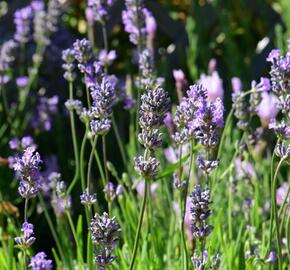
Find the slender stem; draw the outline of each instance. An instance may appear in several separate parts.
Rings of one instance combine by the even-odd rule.
[[[57,235],[55,230],[55,226],[54,226],[52,221],[48,213],[46,206],[42,197],[42,195],[38,195],[39,200],[43,210],[44,210],[44,214],[48,224],[53,237],[59,252],[61,257],[62,261],[65,261],[65,257],[63,252],[62,247],[59,241],[59,237]]]
[[[184,248],[185,260],[185,269],[187,270],[188,268],[188,253],[186,240],[185,233],[185,229],[184,222],[186,211],[186,205],[188,193],[189,182],[191,175],[192,167],[194,158],[193,157],[193,150],[194,144],[192,139],[191,143],[190,156],[190,163],[189,172],[188,176],[186,180],[185,190],[183,200],[183,207],[181,221],[181,225],[183,244]],[[181,157],[180,155],[180,159],[181,161]],[[182,195],[182,190],[181,193]]]
[[[25,202],[24,213],[24,221],[27,222],[27,217],[28,207],[28,203],[29,199],[27,198],[25,198]]]
[[[108,176],[107,161],[106,146],[106,137],[104,136],[102,136],[102,143],[103,159],[103,163],[105,174],[106,183],[108,183],[109,175]]]
[[[70,210],[66,210],[66,215],[68,219],[69,223],[73,236],[76,246],[78,256],[79,254],[79,259],[76,261],[78,261],[79,269],[82,269],[82,254],[81,254],[79,245],[76,231],[72,220],[71,215],[69,211]]]
[[[86,130],[84,135],[83,138],[80,151],[80,168],[81,184],[82,190],[86,189],[85,188],[85,180],[84,163],[84,156],[85,148],[87,140],[88,124],[86,124]]]
[[[276,198],[276,192],[277,178],[279,170],[281,166],[284,161],[283,157],[279,162],[276,169],[274,176],[273,180],[272,178],[271,198],[271,204],[273,215],[274,220],[276,228],[276,234],[278,246],[278,266],[280,270],[281,268],[282,250],[282,246],[280,234],[279,229],[279,223],[277,207]]]
[[[135,237],[134,246],[131,260],[129,269],[132,270],[134,269],[134,265],[137,253],[141,230],[143,222],[144,215],[146,206],[147,195],[148,189],[148,180],[147,178],[143,179],[145,180],[144,194],[142,203],[140,215],[139,216],[137,229]]]
[[[94,155],[94,151],[95,149],[98,137],[99,136],[95,136],[95,138],[94,138],[91,152],[89,158],[87,173],[87,183],[88,193],[90,190],[90,181],[91,171],[92,163]]]
[[[74,113],[71,109],[69,113],[70,115],[71,133],[72,134],[73,146],[74,151],[75,167],[75,172],[74,177],[68,189],[68,194],[70,193],[77,181],[79,177],[79,154],[77,140],[76,132],[75,121]],[[71,82],[69,82],[69,98],[72,99],[73,99],[73,83]]]

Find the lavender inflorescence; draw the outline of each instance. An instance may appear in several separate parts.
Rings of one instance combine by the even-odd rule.
[[[48,259],[46,259],[47,255],[43,252],[40,252],[31,258],[31,260],[29,266],[33,270],[49,270],[53,268],[52,260]]]
[[[92,235],[92,242],[98,246],[96,253],[95,260],[98,265],[101,269],[106,269],[107,266],[113,262],[117,258],[112,254],[119,239],[119,234],[121,230],[119,225],[115,218],[115,217],[109,219],[109,215],[105,212],[101,216],[96,213],[94,218],[91,221],[89,230],[91,231]]]
[[[202,190],[200,186],[196,185],[190,197],[191,197],[191,205],[190,209],[191,217],[191,231],[194,239],[196,239],[200,240],[204,239],[210,234],[211,230],[211,226],[207,224],[207,221],[211,213],[209,206],[211,203],[210,196],[210,192],[208,188]]]
[[[22,236],[17,237],[14,239],[17,245],[21,248],[26,249],[30,247],[35,241],[37,239],[32,235],[34,235],[33,224],[29,223],[25,221],[22,225],[21,232],[22,232]]]
[[[114,0],[88,0],[87,3],[87,5],[91,12],[94,20],[104,24],[108,18],[109,14],[109,10],[112,6],[114,4]]]

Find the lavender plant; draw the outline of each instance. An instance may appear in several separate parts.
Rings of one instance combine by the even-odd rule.
[[[122,10],[118,0],[87,0],[75,11],[74,3],[58,0],[41,1],[35,0],[24,6],[17,6],[13,17],[14,33],[7,33],[8,39],[0,42],[0,89],[1,95],[0,126],[0,270],[15,270],[84,269],[88,270],[139,269],[160,269],[207,270],[211,269],[286,270],[289,264],[290,223],[289,212],[290,199],[289,167],[290,153],[289,98],[290,50],[273,49],[263,61],[265,68],[263,73],[253,73],[251,83],[246,76],[237,77],[224,67],[226,61],[221,47],[234,46],[229,32],[221,33],[209,47],[214,48],[211,56],[205,48],[198,47],[203,37],[197,35],[199,26],[197,18],[184,19],[189,11],[170,11],[168,18],[180,18],[187,26],[189,42],[187,66],[177,66],[173,56],[180,53],[179,42],[168,43],[169,39],[182,34],[171,25],[169,30],[163,25],[166,20],[159,2],[126,0]],[[47,68],[55,58],[59,60],[51,75]],[[58,77],[61,67],[63,71],[60,78],[50,86],[48,82],[52,77]],[[113,27],[118,11],[123,23]],[[69,27],[74,27],[73,37],[66,37]],[[215,9],[217,3],[198,3]],[[249,55],[243,57],[246,70]],[[236,67],[234,58],[240,55],[232,55],[232,66]],[[256,56],[263,57],[259,52],[258,43]],[[168,32],[169,38],[164,38],[164,32]]]

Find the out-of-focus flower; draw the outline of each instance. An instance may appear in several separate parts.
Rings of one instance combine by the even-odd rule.
[[[104,23],[107,19],[109,15],[109,10],[112,5],[113,5],[114,1],[115,0],[88,0],[87,4],[89,9],[90,9],[91,14],[90,14],[89,18],[99,22],[102,23]]]
[[[22,230],[21,228],[22,234],[22,236],[18,237],[17,237],[14,239],[17,245],[22,248],[28,248],[34,243],[36,238],[33,236],[34,234],[33,228],[33,224],[29,223],[25,221],[22,225]]]
[[[237,157],[235,161],[235,166],[236,178],[239,179],[247,178],[248,179],[252,179],[256,177],[256,173],[254,167],[250,162],[246,161],[242,161],[240,157]]]
[[[28,85],[29,81],[28,77],[26,76],[22,76],[17,78],[16,79],[16,85],[20,88],[24,88]]]
[[[148,34],[148,36],[152,39],[154,38],[157,28],[157,24],[155,19],[151,14],[147,16],[146,15],[145,22],[146,26],[146,30]]]
[[[277,259],[277,256],[275,252],[273,251],[272,250],[269,254],[268,258],[264,261],[267,263],[275,263]]]
[[[31,266],[32,270],[48,270],[52,269],[53,265],[52,264],[52,260],[47,259],[46,260],[47,256],[44,252],[40,252],[31,258],[31,260],[29,266],[30,268]]]
[[[144,180],[139,180],[141,181],[138,181],[135,187],[136,191],[137,191],[138,195],[143,196],[144,196],[145,187],[145,183]],[[153,182],[152,184],[151,182],[149,189],[150,187],[150,191],[152,198],[156,197],[157,191],[159,186],[157,182]]]
[[[240,93],[242,90],[242,83],[240,79],[241,78],[235,77],[234,76],[231,80],[231,81],[233,92]]]
[[[208,100],[214,103],[217,98],[223,99],[224,91],[223,86],[223,82],[219,76],[218,72],[216,71],[215,71],[210,75],[208,75],[202,74],[198,82],[200,84],[207,89],[208,96]]]
[[[24,44],[28,42],[31,35],[31,26],[33,15],[33,11],[30,5],[25,7],[17,10],[14,14],[14,22],[16,29],[14,36],[14,39],[18,42]]]
[[[286,199],[286,203],[290,204],[290,197],[289,193],[287,198],[286,198],[287,194],[289,188],[289,184],[286,182],[285,182],[277,189],[276,194],[276,199],[277,205],[281,206],[283,203],[285,199]]]
[[[275,95],[271,94],[273,93],[263,92],[261,95],[262,99],[258,106],[257,107],[257,114],[260,118],[261,122],[264,127],[268,127],[269,123],[270,123],[271,119],[275,118],[279,111],[277,106],[278,100]]]
[[[112,254],[119,239],[119,235],[121,230],[119,225],[115,217],[109,219],[109,215],[104,211],[103,215],[95,214],[95,217],[91,221],[89,230],[91,231],[92,235],[92,239],[93,243],[97,244],[99,248],[96,253],[95,260],[99,267],[99,269],[104,269],[116,259]]]
[[[217,68],[217,60],[214,58],[210,59],[210,60],[208,64],[208,74],[210,74],[210,75],[214,73],[212,72],[215,72]]]
[[[108,66],[112,64],[112,62],[116,59],[117,55],[115,50],[108,51],[108,52],[105,50],[101,50],[99,53],[98,58],[99,62],[104,66]]]

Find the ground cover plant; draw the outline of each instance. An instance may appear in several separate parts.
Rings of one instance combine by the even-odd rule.
[[[0,270],[99,269],[187,269],[203,270],[212,269],[283,270],[290,269],[290,188],[289,181],[290,143],[290,24],[289,17],[290,3],[284,0],[257,3],[257,7],[266,12],[255,17],[256,10],[242,1],[180,1],[104,0],[72,1],[58,0],[0,1],[0,62],[0,266]]]

